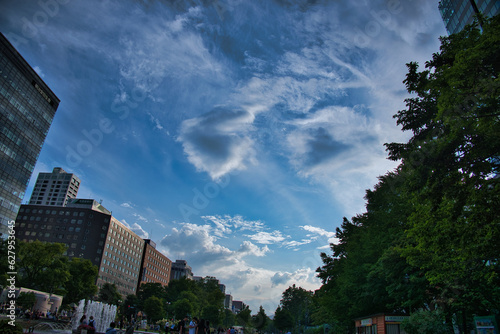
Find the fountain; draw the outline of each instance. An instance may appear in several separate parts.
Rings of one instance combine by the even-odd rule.
[[[75,312],[75,314],[72,320],[72,329],[75,330],[78,328],[80,319],[85,313],[88,321],[92,315],[93,316],[95,325],[96,333],[104,333],[109,326],[115,319],[117,308],[115,305],[111,305],[95,301],[87,300],[81,300]]]

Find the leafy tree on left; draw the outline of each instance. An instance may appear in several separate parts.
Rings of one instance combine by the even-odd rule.
[[[64,254],[66,246],[60,243],[45,243],[38,241],[28,243],[19,241],[18,244],[17,256],[18,286],[34,289],[56,294],[65,294],[66,291],[65,286],[70,277],[70,273],[68,269],[68,258]]]

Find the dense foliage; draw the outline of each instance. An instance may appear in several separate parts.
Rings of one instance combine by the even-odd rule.
[[[57,294],[64,295],[64,304],[70,304],[86,298],[91,298],[96,294],[97,290],[95,283],[98,272],[97,267],[88,260],[77,258],[73,258],[69,259],[65,254],[66,246],[61,243],[45,243],[37,241],[27,243],[22,241],[18,241],[16,249],[17,255],[16,270],[17,268],[17,286]],[[2,246],[6,241],[2,241]]]
[[[498,175],[500,160],[500,82],[498,77],[500,69],[500,16],[484,22],[482,31],[475,26],[468,26],[460,33],[443,38],[440,52],[435,54],[421,72],[417,63],[409,63],[405,84],[410,97],[406,99],[406,108],[394,115],[403,130],[413,132],[407,143],[386,143],[390,159],[401,162],[397,169],[381,177],[374,190],[366,193],[366,212],[344,221],[336,233],[340,243],[331,245],[331,254],[321,253],[323,266],[317,269],[323,285],[313,299],[318,307],[313,317],[317,323],[320,318],[336,325],[340,332],[353,326],[353,319],[381,312],[408,314],[420,310],[408,325],[435,318],[439,311],[450,332],[454,322],[461,332],[467,333],[472,329],[471,320],[473,315],[498,314],[500,310],[500,214],[500,179]]]

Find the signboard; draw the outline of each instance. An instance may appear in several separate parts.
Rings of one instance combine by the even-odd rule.
[[[33,79],[32,84],[35,88],[41,95],[49,104],[54,105],[53,101],[51,99],[45,91],[44,91]]]
[[[362,319],[361,322],[361,326],[371,326],[372,324],[372,319],[370,318],[368,319]]]
[[[385,322],[395,322],[399,323],[403,321],[409,317],[407,316],[385,316]]]
[[[474,321],[476,328],[476,332],[479,334],[497,334],[499,333],[497,324],[494,316],[484,316],[480,317],[474,317]]]

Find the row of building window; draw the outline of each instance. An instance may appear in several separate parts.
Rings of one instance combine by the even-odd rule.
[[[71,211],[66,211],[62,210],[56,211],[58,210],[52,210],[46,209],[44,214],[47,214],[56,215],[56,214],[69,216],[71,215]],[[44,209],[34,209],[26,208],[22,207],[19,211],[21,213],[25,213],[42,214],[44,213]],[[81,211],[74,211],[72,215],[75,217],[79,216],[81,217],[85,216],[85,212]],[[89,218],[93,218],[93,214],[89,214]]]

